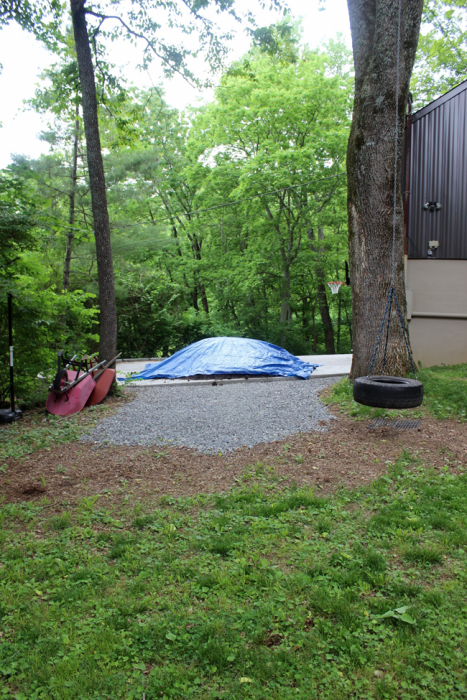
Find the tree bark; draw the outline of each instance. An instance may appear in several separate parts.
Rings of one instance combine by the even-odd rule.
[[[79,143],[79,103],[76,106],[76,114],[74,134],[73,151],[72,161],[71,178],[69,197],[69,226],[67,234],[66,251],[64,265],[63,287],[64,291],[68,291],[70,284],[70,270],[72,250],[74,235],[75,205],[75,200],[77,177],[78,145]]]
[[[209,308],[207,296],[205,288],[203,284],[199,282],[198,281],[198,286],[201,298],[201,301],[204,312],[207,314],[209,313]]]
[[[291,320],[290,297],[290,286],[291,282],[290,275],[290,265],[286,262],[283,269],[281,285],[281,301],[280,322],[283,326],[290,325]]]
[[[196,282],[195,280],[194,286],[191,292],[192,304],[196,312],[199,312],[198,295],[198,287]]]
[[[209,307],[205,288],[203,283],[199,281],[198,276],[197,270],[194,274],[195,281],[197,288],[197,294],[199,291],[199,294],[204,312],[207,314],[209,313]],[[195,260],[200,262],[202,258],[201,253],[202,241],[199,241],[196,235],[189,236],[192,246],[193,256]]]
[[[368,373],[391,283],[392,238],[395,139],[398,0],[348,0],[355,72],[355,95],[352,124],[347,154],[349,249],[352,284],[353,308],[353,357],[351,379]],[[398,113],[399,121],[397,144],[397,207],[395,261],[395,288],[404,322],[406,317],[405,280],[403,245],[403,213],[400,186],[400,176],[405,110],[419,33],[423,4],[423,0],[402,0],[400,67]],[[393,308],[386,374],[406,374],[410,367],[400,325]],[[379,373],[377,365],[372,373]]]
[[[290,294],[290,265],[286,261],[283,270],[281,285],[281,298],[280,321],[281,331],[280,340],[281,346],[285,346],[287,337],[287,328],[290,327],[291,321]]]
[[[82,97],[83,121],[86,140],[88,168],[91,194],[98,275],[100,318],[100,331],[99,354],[101,360],[109,360],[116,355],[117,321],[112,254],[110,236],[110,229],[106,193],[106,187],[100,139],[95,79],[85,13],[85,0],[70,0],[72,18]]]
[[[318,303],[320,314],[324,329],[325,337],[325,344],[326,354],[335,354],[334,337],[334,333],[327,298],[325,284],[321,281],[317,286]]]
[[[324,329],[326,354],[335,354],[334,333],[329,308],[326,291],[324,262],[323,258],[324,254],[324,248],[315,245],[315,242],[313,229],[308,229],[307,233],[310,243],[310,248],[317,253],[316,273],[317,281],[317,293],[319,310]],[[318,240],[324,240],[324,232],[322,228],[318,228]]]

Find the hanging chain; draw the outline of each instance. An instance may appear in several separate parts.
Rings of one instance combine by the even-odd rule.
[[[392,296],[394,296],[390,294],[390,300],[388,314],[386,334],[386,338],[384,354],[383,361],[382,372],[384,375],[384,371],[386,363],[388,345],[389,337],[390,324],[392,308]]]
[[[409,358],[413,375],[415,379],[417,379],[413,359],[405,329],[401,312],[398,302],[396,293],[393,287],[393,294],[397,310],[398,315],[402,330],[405,343]]]
[[[404,325],[401,311],[399,305],[395,289],[392,285],[387,299],[386,305],[376,344],[367,377],[370,377],[375,361],[385,323],[386,317],[388,318],[387,325],[386,339],[383,363],[383,372],[386,362],[387,350],[388,344],[390,317],[391,319],[392,300],[394,299],[395,304],[403,335],[410,362],[413,375],[416,380],[416,372],[407,336]]]
[[[397,50],[396,77],[396,111],[394,141],[395,152],[394,155],[394,177],[393,200],[393,220],[392,243],[392,256],[391,279],[391,286],[395,287],[395,254],[396,232],[397,191],[397,182],[398,170],[397,166],[398,156],[398,128],[399,116],[398,112],[399,106],[399,93],[400,71],[400,54],[401,32],[401,18],[402,0],[399,0],[398,15]]]
[[[390,303],[391,298],[392,300],[393,287],[391,287],[387,301],[385,310],[383,318],[379,332],[376,344],[370,366],[367,377],[370,377],[376,357],[379,346],[380,341],[383,330],[386,317]]]

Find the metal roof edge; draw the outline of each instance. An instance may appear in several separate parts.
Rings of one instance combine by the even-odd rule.
[[[462,92],[467,90],[467,80],[464,81],[424,107],[416,112],[410,116],[410,120],[412,123],[425,116],[439,107],[446,102],[452,99]]]

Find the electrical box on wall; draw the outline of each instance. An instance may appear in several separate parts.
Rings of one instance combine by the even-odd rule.
[[[428,242],[428,251],[427,253],[428,257],[434,257],[439,247],[439,241],[434,240]]]

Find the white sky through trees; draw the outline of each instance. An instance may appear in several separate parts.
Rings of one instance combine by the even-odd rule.
[[[0,168],[8,166],[13,153],[36,157],[48,150],[47,144],[37,138],[38,133],[46,127],[46,119],[30,110],[23,110],[23,101],[33,97],[39,74],[58,59],[50,53],[29,34],[13,23],[0,30],[0,62],[3,66],[0,81]],[[142,88],[163,84],[166,100],[172,106],[182,109],[201,100],[209,99],[212,91],[200,91],[190,87],[181,77],[177,76],[171,80],[162,79],[162,72],[156,61],[150,67],[149,74],[137,70],[136,66],[142,56],[142,47],[134,47],[122,41],[109,46],[109,60],[119,66],[127,80]],[[322,11],[318,10],[318,0],[288,0],[288,5],[295,17],[302,17],[303,41],[313,48],[340,32],[350,47],[350,31],[346,0],[327,0]],[[236,38],[232,43],[231,60],[237,59],[248,50],[251,41],[240,26]],[[257,23],[261,26],[268,25],[278,20],[279,15],[257,9]],[[219,17],[219,24],[224,27],[230,20],[226,17]],[[252,1],[240,0],[239,5],[247,5],[252,9]],[[198,71],[204,71],[201,63]]]

